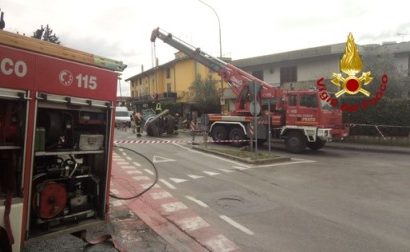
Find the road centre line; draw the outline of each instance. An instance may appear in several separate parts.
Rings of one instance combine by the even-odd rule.
[[[220,157],[206,153],[200,151],[196,151],[181,145],[176,143],[172,143],[172,144],[177,146],[181,148],[191,152],[200,154],[217,159],[227,162],[233,163],[233,164],[245,167],[251,168],[251,166],[238,162],[228,159],[221,157]]]
[[[202,201],[195,198],[191,196],[186,195],[185,197],[190,200],[202,207],[207,208],[208,208],[208,205]]]
[[[254,232],[253,232],[244,226],[240,224],[232,219],[224,215],[220,215],[219,217],[223,220],[225,221],[236,228],[245,233],[249,235],[254,235]]]
[[[173,190],[174,190],[177,188],[170,183],[164,179],[160,179],[158,180],[164,184],[164,185]]]

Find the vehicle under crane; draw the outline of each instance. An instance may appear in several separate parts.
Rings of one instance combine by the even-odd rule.
[[[216,58],[185,42],[157,27],[151,34],[151,42],[155,42],[157,38],[184,53],[189,57],[204,65],[221,76],[222,80],[227,82],[237,97],[234,110],[229,115],[215,114],[208,114],[209,132],[215,142],[223,142],[230,141],[236,144],[248,139],[256,138],[260,143],[269,139],[269,133],[273,138],[284,139],[287,151],[294,153],[300,153],[307,147],[313,150],[318,150],[333,138],[340,138],[348,135],[342,121],[342,111],[333,108],[320,99],[318,90],[284,90],[278,87],[274,87],[265,81],[261,80],[241,69],[220,59]],[[254,131],[257,136],[253,136]]]

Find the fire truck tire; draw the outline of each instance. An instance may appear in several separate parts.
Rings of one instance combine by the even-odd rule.
[[[312,150],[316,150],[315,151],[320,149],[324,146],[326,142],[322,140],[318,139],[314,142],[307,142],[307,146]]]
[[[245,135],[242,129],[238,127],[235,127],[231,129],[229,135],[229,139],[231,142],[232,140],[231,145],[240,147],[244,145],[244,141],[239,141],[245,139]]]
[[[211,136],[212,134],[213,141],[217,142],[220,141],[225,141],[227,138],[227,131],[225,127],[220,125],[219,126],[215,126],[212,130]]]
[[[296,131],[292,131],[288,133],[285,143],[286,147],[286,150],[292,153],[300,153],[304,151],[306,147],[306,137],[300,132]]]

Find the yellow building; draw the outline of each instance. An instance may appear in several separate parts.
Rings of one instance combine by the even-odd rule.
[[[226,83],[222,84],[220,76],[203,65],[188,57],[181,52],[176,52],[174,60],[150,69],[127,79],[126,81],[130,81],[130,85],[131,97],[133,101],[134,109],[139,111],[150,106],[154,102],[174,103],[181,104],[181,113],[186,114],[190,109],[190,105],[194,96],[193,92],[190,88],[197,75],[200,75],[202,79],[206,79],[210,74],[217,82],[216,86],[218,90],[218,93],[221,93],[221,86],[226,87]]]

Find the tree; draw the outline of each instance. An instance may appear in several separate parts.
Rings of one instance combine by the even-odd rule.
[[[370,70],[374,79],[370,85],[364,88],[367,89],[374,95],[378,88],[381,82],[381,78],[383,74],[387,74],[389,79],[385,97],[395,98],[406,97],[409,90],[405,80],[404,76],[399,72],[395,63],[395,57],[393,53],[385,52],[382,53],[366,55],[362,58],[365,66],[364,72]]]
[[[48,23],[44,28],[42,24],[41,27],[41,28],[36,30],[33,34],[32,38],[34,38],[46,41],[57,44],[59,44],[61,43],[55,33],[53,33],[53,30],[49,27]]]
[[[212,79],[212,77],[210,74],[204,81],[201,77],[201,75],[197,75],[190,88],[193,93],[193,97],[192,100],[197,108],[203,113],[214,112],[219,110],[219,98],[218,93],[216,87],[216,80]]]

